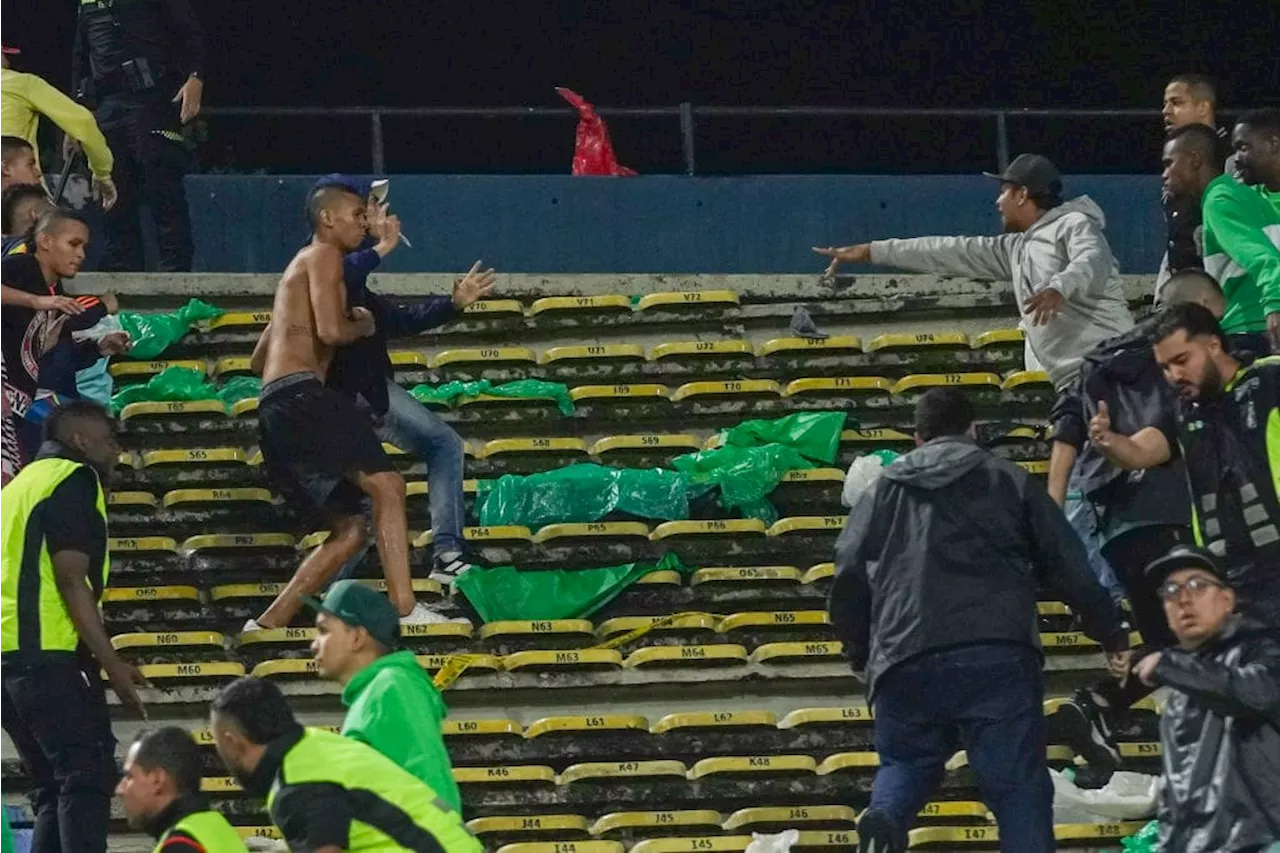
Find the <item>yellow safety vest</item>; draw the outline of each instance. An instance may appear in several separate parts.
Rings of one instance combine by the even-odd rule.
[[[62,482],[86,465],[70,459],[47,457],[30,462],[4,489],[0,507],[0,651],[7,655],[11,653],[57,652],[74,653],[79,642],[79,635],[57,586],[52,560],[42,533],[30,525],[39,523],[40,508]],[[106,587],[110,566],[105,540],[99,591]],[[96,505],[106,528],[105,496],[98,482]],[[92,591],[95,587],[90,578],[85,580]]]
[[[239,834],[220,813],[209,810],[192,813],[183,818],[161,836],[152,853],[161,853],[165,843],[173,832],[184,832],[193,838],[209,853],[247,853],[247,847]]]

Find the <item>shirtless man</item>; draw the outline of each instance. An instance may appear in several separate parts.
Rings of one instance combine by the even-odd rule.
[[[271,321],[255,348],[251,365],[263,378],[258,411],[260,445],[267,471],[289,503],[306,514],[319,515],[329,524],[330,536],[302,562],[290,583],[260,617],[245,624],[245,631],[288,626],[303,605],[303,597],[318,592],[364,544],[366,532],[360,501],[366,494],[371,500],[377,548],[391,601],[406,624],[444,621],[414,597],[409,572],[404,480],[393,469],[365,416],[348,398],[323,386],[335,349],[375,333],[373,314],[361,307],[347,314],[342,258],[359,245],[366,233],[365,202],[360,196],[341,186],[318,187],[308,197],[308,214],[315,237],[286,268],[275,295]]]

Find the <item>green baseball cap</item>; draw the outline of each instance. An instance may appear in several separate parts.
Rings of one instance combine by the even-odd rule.
[[[336,617],[351,626],[365,628],[377,642],[390,649],[398,648],[400,638],[400,623],[398,614],[386,596],[354,580],[347,579],[338,581],[331,586],[322,600],[314,597],[303,597],[304,603],[317,611]]]

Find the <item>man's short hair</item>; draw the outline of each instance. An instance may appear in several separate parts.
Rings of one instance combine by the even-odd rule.
[[[213,701],[211,709],[221,717],[231,720],[245,737],[254,744],[263,745],[296,729],[298,724],[286,699],[277,686],[270,681],[249,676],[240,678],[225,687]]]
[[[32,228],[30,237],[34,238],[46,233],[58,233],[65,223],[74,221],[84,225],[87,230],[90,226],[89,221],[84,214],[69,208],[58,206],[44,213]]]
[[[14,157],[25,152],[34,150],[32,145],[24,139],[20,137],[9,135],[0,136],[0,160],[7,163]]]
[[[43,430],[44,440],[66,443],[78,426],[89,420],[99,420],[115,429],[115,420],[107,409],[95,402],[87,400],[72,400],[56,408],[44,421]]]
[[[5,235],[13,234],[14,226],[14,218],[18,207],[25,203],[33,201],[41,201],[48,202],[48,197],[43,187],[37,184],[15,184],[5,189],[0,197],[0,227]]]
[[[306,202],[306,213],[310,227],[314,230],[319,227],[320,214],[332,204],[339,197],[347,195],[363,200],[359,194],[353,187],[344,183],[332,182],[319,184],[309,191]]]
[[[1196,303],[1189,302],[1169,306],[1159,314],[1152,330],[1152,339],[1156,344],[1183,330],[1188,338],[1210,335],[1215,336],[1225,344],[1225,338],[1218,321],[1209,310]]]
[[[1174,76],[1169,82],[1170,85],[1178,83],[1185,85],[1194,99],[1198,101],[1208,101],[1213,109],[1217,108],[1217,89],[1213,79],[1205,75],[1194,73],[1185,73]]]
[[[975,415],[971,402],[962,392],[954,388],[935,388],[927,391],[918,399],[915,409],[915,432],[920,439],[926,442],[938,437],[965,434],[974,423]]]
[[[1185,269],[1174,274],[1165,282],[1162,292],[1162,298],[1165,305],[1170,306],[1191,302],[1198,302],[1207,295],[1212,298],[1225,301],[1225,297],[1219,284],[1213,276],[1201,269]]]
[[[1198,123],[1193,123],[1174,128],[1166,135],[1169,141],[1178,141],[1180,147],[1184,147],[1202,156],[1207,162],[1220,169],[1226,157],[1222,138],[1214,128]]]
[[[1062,182],[1058,180],[1052,182],[1047,190],[1036,192],[1028,192],[1028,198],[1041,210],[1050,210],[1064,204]]]
[[[203,773],[203,764],[199,748],[189,733],[178,726],[168,726],[140,733],[136,740],[137,748],[133,761],[145,770],[164,769],[173,780],[179,796],[188,796],[200,793]]]
[[[1250,111],[1241,115],[1237,121],[1237,125],[1246,125],[1256,131],[1271,136],[1280,137],[1280,108],[1264,108]]]

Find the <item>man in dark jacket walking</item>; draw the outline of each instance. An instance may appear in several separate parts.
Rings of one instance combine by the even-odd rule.
[[[1280,641],[1260,624],[1233,614],[1236,598],[1223,570],[1208,550],[1181,545],[1150,565],[1148,570],[1159,589],[1168,623],[1178,640],[1178,646],[1146,656],[1135,669],[1139,679],[1152,686],[1168,686],[1172,691],[1161,725],[1163,768],[1159,798],[1160,850],[1164,853],[1261,853],[1280,840]]]
[[[837,573],[828,602],[832,622],[855,670],[865,669],[868,696],[875,713],[875,745],[881,761],[869,806],[858,825],[862,853],[905,851],[909,825],[942,779],[945,763],[957,749],[966,749],[984,798],[998,822],[1003,852],[1036,853],[1055,850],[1052,822],[1052,788],[1045,764],[1047,736],[1043,712],[1042,662],[1036,625],[1037,587],[1046,582],[1083,618],[1086,632],[1103,645],[1117,674],[1128,670],[1128,629],[1119,610],[1088,567],[1083,546],[1049,496],[1021,469],[982,450],[974,441],[974,415],[969,401],[956,389],[933,389],[920,397],[915,414],[917,449],[893,462],[853,507],[837,546]]]

